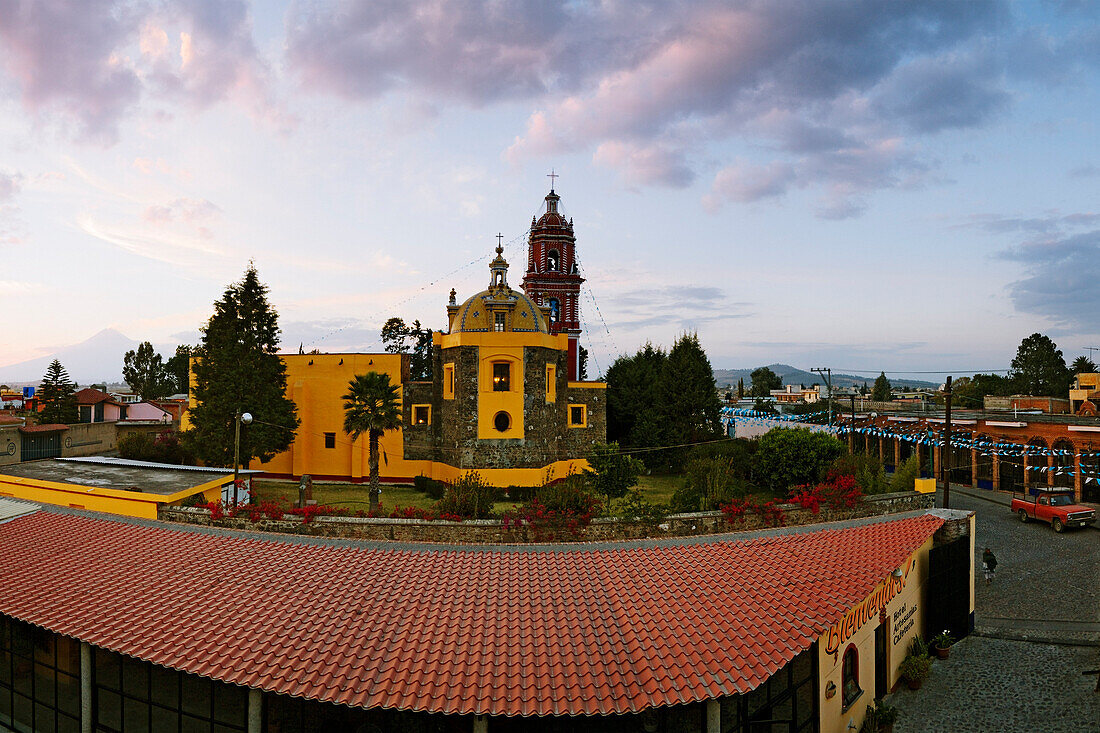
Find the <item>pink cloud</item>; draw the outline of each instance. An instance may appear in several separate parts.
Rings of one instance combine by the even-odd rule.
[[[24,104],[35,113],[58,111],[77,122],[80,138],[108,145],[117,139],[117,124],[122,115],[137,102],[140,95],[140,82],[134,70],[128,67],[116,51],[135,27],[134,13],[107,0],[42,1],[0,0],[0,43],[5,70],[19,84]]]

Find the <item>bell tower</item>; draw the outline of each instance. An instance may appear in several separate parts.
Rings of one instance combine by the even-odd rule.
[[[548,325],[550,334],[564,333],[568,336],[567,379],[576,382],[579,378],[579,337],[581,333],[579,302],[580,285],[585,280],[580,276],[575,253],[575,240],[572,220],[567,221],[559,210],[560,198],[552,187],[545,199],[546,209],[539,219],[532,219],[528,243],[528,265],[521,284],[524,292],[548,313]]]

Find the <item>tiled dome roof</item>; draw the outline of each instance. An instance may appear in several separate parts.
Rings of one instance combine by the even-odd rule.
[[[489,265],[492,276],[489,288],[468,298],[457,310],[451,322],[450,333],[496,331],[495,314],[503,312],[506,318],[505,331],[540,333],[548,333],[547,323],[538,306],[525,293],[511,289],[506,282],[507,263],[502,256],[503,248],[498,246],[496,258]]]

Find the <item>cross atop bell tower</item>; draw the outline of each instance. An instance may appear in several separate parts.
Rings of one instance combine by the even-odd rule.
[[[567,378],[573,382],[579,379],[579,337],[581,333],[579,296],[580,286],[584,281],[579,272],[572,221],[566,219],[559,209],[560,197],[554,192],[553,183],[559,175],[551,171],[552,188],[545,198],[545,210],[539,219],[532,219],[528,243],[528,266],[522,282],[522,288],[537,304],[549,309],[548,325],[551,334],[564,333],[568,335],[568,359]]]

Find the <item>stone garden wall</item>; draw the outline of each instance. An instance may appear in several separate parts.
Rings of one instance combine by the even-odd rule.
[[[317,517],[307,524],[298,517],[288,517],[277,521],[265,519],[254,523],[245,518],[212,520],[207,509],[164,506],[159,511],[160,520],[238,529],[367,540],[381,540],[451,544],[520,544],[545,541],[547,537],[537,537],[531,527],[506,527],[501,520],[470,520],[462,522],[428,521],[409,519],[337,517]],[[759,529],[767,526],[761,517],[750,512],[742,520],[729,523],[720,511],[671,515],[654,521],[630,521],[613,518],[599,518],[573,536],[559,538],[567,541],[588,542],[703,535]],[[785,527],[928,509],[933,507],[933,494],[902,492],[868,497],[853,509],[833,511],[823,507],[818,514],[794,505],[782,505]]]

